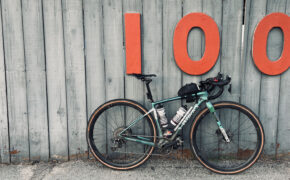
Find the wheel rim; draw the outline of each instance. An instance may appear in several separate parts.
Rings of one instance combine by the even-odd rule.
[[[211,168],[218,170],[227,172],[231,172],[239,170],[249,165],[256,157],[259,152],[261,145],[261,139],[260,130],[254,118],[244,111],[239,110],[239,108],[235,107],[230,107],[216,106],[215,108],[218,115],[220,119],[222,125],[230,137],[231,141],[230,144],[226,142],[217,126],[216,122],[214,118],[209,111],[204,112],[201,116],[196,125],[193,135],[192,143],[197,155],[200,159],[204,163]]]
[[[117,167],[129,167],[134,165],[138,163],[148,156],[152,151],[153,147],[139,143],[126,140],[118,135],[121,131],[129,125],[132,121],[138,117],[139,117],[146,113],[141,109],[131,104],[123,103],[113,103],[108,106],[105,106],[101,111],[97,113],[95,117],[89,133],[90,139],[90,143],[93,150],[100,159],[106,163],[112,166]],[[146,136],[153,142],[153,128],[148,115],[142,119],[136,124],[123,133],[128,136],[133,136],[137,135]]]

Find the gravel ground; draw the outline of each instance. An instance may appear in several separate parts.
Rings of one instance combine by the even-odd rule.
[[[21,179],[25,180],[32,179],[43,179],[47,180],[66,179],[91,179],[112,180],[116,179],[120,180],[124,179],[128,180],[145,179],[167,179],[165,180],[174,179],[248,179],[265,179],[290,180],[290,161],[282,161],[262,160],[258,161],[255,165],[246,171],[236,175],[221,175],[213,173],[201,166],[197,161],[183,160],[164,160],[154,158],[149,160],[139,168],[128,171],[120,171],[112,170],[103,166],[98,162],[91,160],[79,160],[60,163],[53,162],[45,163],[28,164],[8,165],[0,164],[0,180],[13,179]]]

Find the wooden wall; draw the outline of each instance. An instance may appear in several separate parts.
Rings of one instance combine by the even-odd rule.
[[[155,100],[175,96],[182,85],[191,82],[197,82],[208,77],[214,76],[220,71],[232,76],[232,94],[225,93],[221,99],[227,99],[243,103],[251,108],[260,118],[264,126],[266,137],[265,154],[275,155],[279,158],[290,153],[290,110],[290,73],[289,69],[281,75],[275,76],[269,76],[259,72],[253,63],[251,51],[253,33],[258,22],[266,15],[273,12],[282,12],[290,15],[290,0],[224,0],[220,1],[214,0],[1,0],[0,17],[0,162],[4,163],[34,160],[47,160],[51,159],[64,160],[79,158],[87,158],[88,149],[85,135],[87,120],[93,110],[105,101],[116,98],[130,98],[148,106],[144,94],[145,90],[143,84],[134,78],[125,74],[124,20],[123,15],[127,12],[141,12],[142,54],[142,73],[156,73],[158,76],[151,85]],[[184,73],[178,68],[175,62],[172,49],[173,33],[177,22],[184,16],[192,12],[202,12],[212,17],[218,25],[221,38],[221,48],[218,60],[214,67],[206,74],[199,76],[191,76]],[[188,44],[188,53],[192,59],[201,59],[204,49],[204,34],[200,29],[195,28],[189,33]],[[279,58],[283,47],[283,34],[279,28],[275,28],[269,33],[267,48],[269,58],[274,60]],[[181,102],[167,105],[168,116],[172,116],[180,106]],[[183,133],[188,137],[188,128],[184,128]],[[244,21],[244,31],[242,27]]]

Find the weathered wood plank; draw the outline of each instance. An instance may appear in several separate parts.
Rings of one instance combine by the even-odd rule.
[[[104,39],[103,38],[103,16],[102,1],[100,0],[83,0],[84,8],[84,20],[85,42],[86,69],[86,78],[87,100],[87,116],[89,117],[98,106],[105,102],[105,76],[103,46]]]
[[[49,157],[48,127],[46,87],[45,57],[44,50],[43,24],[42,9],[42,2],[38,0],[23,0],[22,3],[23,25],[24,36],[26,68],[27,88],[28,120],[29,118],[29,134],[30,156],[30,160],[43,160],[47,161]]]
[[[281,75],[280,90],[279,107],[278,118],[279,116],[278,123],[277,131],[277,136],[276,155],[277,153],[279,158],[280,156],[278,155],[289,155],[290,143],[289,139],[290,135],[290,123],[289,121],[290,113],[289,109],[290,105],[290,95],[289,91],[290,87],[290,71],[288,67],[288,70],[282,74]],[[286,13],[289,17],[290,13],[290,0],[287,0]]]
[[[65,50],[66,74],[66,92],[67,98],[68,126],[69,148],[69,154],[71,159],[76,158],[87,157],[82,155],[87,151],[86,132],[87,118],[86,113],[86,91],[85,70],[84,47],[83,26],[82,5],[82,1],[76,0],[66,0],[62,1],[63,5],[63,22],[64,28]]]
[[[221,72],[232,77],[231,84],[232,82],[232,90],[230,94],[227,90],[228,87],[225,87],[222,97],[218,98],[217,101],[225,100],[229,100],[239,102],[240,94],[240,87],[241,83],[240,79],[241,73],[241,52],[242,48],[241,46],[242,38],[243,4],[243,0],[231,1],[232,0],[223,1],[222,32],[221,42],[222,46],[220,53],[221,53]],[[220,116],[222,124],[225,129],[230,129],[232,130],[238,128],[240,122],[242,118],[239,119],[239,113],[235,111],[225,110],[216,113]],[[239,147],[236,149],[227,150],[222,153],[228,153],[234,150],[234,154],[240,148],[244,149],[246,147],[243,147],[241,141],[239,141]],[[222,143],[219,143],[222,149],[224,148]]]
[[[202,8],[202,12],[213,18],[217,25],[219,29],[220,37],[220,41],[222,37],[222,35],[221,37],[222,31],[222,24],[223,6],[223,1],[209,0],[203,0],[202,3],[203,3]],[[220,53],[216,62],[216,63],[212,69],[208,72],[207,73],[202,75],[201,79],[204,80],[207,78],[216,76],[221,70],[221,66]],[[221,48],[220,46],[220,51],[221,53],[222,45],[220,42]],[[202,47],[204,48],[204,45],[203,43]],[[202,53],[204,50],[204,49],[203,50],[202,48]],[[204,43],[204,41],[201,42]]]
[[[103,19],[102,12],[103,14],[102,4],[102,0],[84,0],[84,19],[85,41],[86,67],[87,97],[87,108],[88,116],[100,105],[105,102],[105,71],[104,66],[103,43]]]
[[[223,5],[223,1],[207,0],[203,0],[202,3],[202,12],[208,15],[212,18],[213,18],[219,28],[220,40],[221,42],[222,35],[221,37],[222,31],[222,25]],[[209,130],[216,129],[217,126],[215,122],[210,122],[205,119],[204,123],[201,124],[201,135],[200,140],[204,145],[208,142],[214,142],[216,138],[212,136],[208,136],[208,134],[206,134]],[[215,65],[214,66],[210,71],[205,74],[202,75],[201,78],[203,80],[210,77],[215,77],[221,70],[221,64],[220,55],[219,55]],[[203,39],[202,44],[202,51],[203,53],[205,46],[204,48],[205,43]],[[222,120],[222,118],[223,114],[219,112],[218,112]],[[222,44],[220,42],[220,53],[222,48]],[[221,99],[217,98],[219,99],[217,99],[213,101],[218,101]],[[218,144],[214,144],[213,146],[218,146]],[[223,121],[223,123],[226,123],[228,121]],[[224,124],[224,128],[225,126],[227,124]],[[212,147],[211,147],[211,148],[215,149]]]
[[[177,65],[175,61],[173,50],[173,37],[176,25],[182,17],[182,0],[164,0],[163,3],[163,24],[162,22],[163,28],[162,35],[163,39],[162,44],[163,42],[163,58],[162,56],[163,62],[163,89],[162,87],[163,93],[163,98],[168,98],[177,96],[177,93],[182,84],[182,72]],[[165,108],[167,117],[169,123],[173,116],[174,116],[181,105],[181,101],[175,101],[170,103],[165,104]]]
[[[243,0],[232,1],[230,0],[224,0],[223,3],[223,14],[222,23],[223,27],[222,30],[222,36],[221,38],[222,48],[220,52],[221,54],[221,69],[222,73],[230,75],[232,78],[232,93],[230,94],[226,91],[224,91],[223,99],[226,99],[235,101],[239,101],[240,95],[240,88],[241,82],[240,84],[241,64],[241,39],[242,31],[243,9]]]
[[[143,2],[143,12],[141,21],[142,25],[141,24],[142,31],[141,29],[141,34],[143,33],[142,39],[141,39],[143,55],[141,56],[143,60],[142,63],[142,67],[144,74],[156,74],[158,77],[154,78],[150,85],[154,100],[159,100],[163,98],[162,93],[163,71],[162,64],[162,1],[156,0],[147,0]],[[149,110],[152,107],[145,94],[145,104]],[[149,128],[145,125],[145,134]],[[146,92],[148,91],[144,90]]]
[[[142,104],[144,103],[144,86],[143,82],[139,80],[132,76],[126,75],[125,76],[125,98],[132,99]],[[126,12],[127,13],[133,12],[142,14],[142,4],[141,0],[124,0],[123,3],[123,18]],[[140,26],[141,27],[142,27],[141,23]],[[124,34],[124,38],[125,40],[125,36]],[[125,29],[122,30],[125,31]],[[142,34],[142,29],[141,32]]]
[[[46,67],[47,71],[47,89],[48,103],[49,125],[50,154],[51,159],[68,160],[68,140],[67,117],[66,98],[65,75],[64,48],[63,36],[62,15],[62,8],[61,1],[56,0],[54,1],[43,1],[44,28],[45,36]]]
[[[4,59],[3,34],[2,29],[1,27],[0,29],[0,103],[0,152],[0,163],[8,163],[10,162],[9,145],[9,133],[8,120],[7,103],[6,84],[5,66]],[[2,27],[2,11],[0,7],[0,26]]]
[[[290,125],[289,120],[290,114],[289,110],[290,104],[290,95],[289,91],[290,85],[290,71],[289,69],[281,75],[280,93],[279,104],[279,110],[278,114],[279,120],[278,118],[277,132],[276,153],[278,158],[283,156],[284,155],[289,155],[290,141],[289,143],[290,129]]]
[[[182,16],[182,0],[164,0],[163,3],[163,33],[162,31],[163,37],[163,93],[163,97],[166,98],[177,96],[177,92],[181,86],[182,82],[181,81],[181,71],[176,64],[173,53],[173,36],[176,25]],[[169,121],[181,105],[181,102],[174,102],[172,103],[167,103],[165,107],[167,112],[167,117]]]
[[[204,39],[204,35],[203,31],[199,28],[194,28],[189,32],[188,37],[187,45],[188,43],[187,49],[189,57],[194,61],[197,61],[201,59],[203,54],[203,50],[202,45],[203,45],[202,40]],[[184,1],[183,2],[183,16],[185,16],[190,13],[202,12],[203,7],[202,6],[203,2],[200,0],[196,0],[194,1],[190,0],[186,0]],[[201,80],[201,76],[195,76],[187,74],[183,72],[178,68],[178,71],[182,72],[182,83],[183,85],[187,83],[195,82],[197,83]],[[171,38],[172,40],[173,36],[173,34]]]
[[[28,126],[27,111],[26,83],[25,70],[24,44],[23,41],[22,17],[21,10],[21,2],[17,0],[3,0],[2,2],[3,28],[6,70],[7,86],[8,108],[9,123],[10,141],[11,161],[14,162],[26,161],[29,160]]]
[[[124,78],[125,74],[124,67],[124,60],[123,37],[123,30],[122,21],[123,17],[122,8],[122,1],[105,0],[103,1],[104,33],[104,54],[105,60],[106,82],[106,100],[124,97]]]
[[[280,75],[276,76],[269,76],[262,73],[261,83],[260,106],[260,118],[263,124],[265,134],[266,144],[265,142],[264,152],[267,154],[274,154],[276,147],[277,124],[278,118],[279,95],[280,79]],[[283,49],[283,45],[282,32],[276,28],[269,32],[267,46],[267,54],[270,59],[274,59],[279,58],[281,50]],[[281,12],[285,13],[286,0],[267,0],[267,14],[274,12]]]
[[[252,38],[254,34],[255,29],[259,21],[265,16],[266,12],[266,1],[262,0],[257,0],[253,1],[246,1],[245,26],[243,56],[243,63],[244,73],[242,77],[241,99],[241,103],[249,107],[254,112],[258,115],[259,113],[260,88],[261,78],[261,73],[256,67],[253,61],[252,54]]]
[[[144,74],[155,74],[158,76],[154,79],[150,85],[154,100],[159,100],[163,98],[162,90],[163,74],[162,66],[163,62],[162,57],[162,1],[156,0],[147,0],[143,2],[143,15],[141,20],[143,33],[142,40],[141,39],[143,51],[142,57],[143,61],[143,70]],[[145,95],[145,101],[148,108],[151,108]]]
[[[200,60],[203,54],[202,47],[203,44],[202,41],[204,38],[204,34],[200,28],[194,28],[189,32],[188,36],[187,45],[187,50],[190,58],[194,61]],[[202,12],[203,6],[203,2],[200,0],[194,1],[190,0],[187,0],[183,1],[183,13],[182,15],[183,17],[190,13]],[[201,76],[195,76],[184,73],[178,66],[178,72],[179,70],[182,74],[182,85],[184,85],[188,83],[193,83],[191,82],[197,83],[201,80]],[[182,132],[183,136],[185,142],[188,142],[190,127],[191,122],[188,122],[186,126],[184,127]],[[187,143],[185,144],[184,144],[183,148],[189,149],[189,144]]]
[[[144,104],[144,86],[143,82],[132,76],[126,75],[125,76],[125,98],[130,99],[132,99],[142,104]],[[123,0],[123,18],[124,20],[125,13],[131,13],[129,12],[140,13],[142,16],[142,4],[141,0]],[[127,151],[131,152],[135,151],[136,152],[142,152],[144,149],[143,145],[139,143],[130,142],[129,141],[127,146],[125,147]],[[143,134],[145,131],[145,122],[138,122],[134,128],[133,129],[134,132],[138,134]],[[135,114],[132,116],[137,118],[138,114],[131,111],[131,113],[129,109],[125,110],[126,114],[125,113],[126,120],[125,118],[125,125],[128,125],[131,121],[132,123],[133,119],[127,119],[130,115],[131,114]],[[123,29],[123,35],[125,44],[126,44],[125,29]],[[142,27],[141,23],[140,25],[140,29]],[[122,27],[125,27],[125,23],[124,26]],[[131,143],[131,148],[130,146]]]
[[[106,101],[113,99],[120,98],[124,98],[124,93],[125,95],[124,89],[125,89],[124,85],[125,67],[124,57],[123,26],[123,22],[122,1],[104,0],[103,3],[103,15],[104,19],[103,23],[104,31],[104,52],[105,62],[106,94]],[[111,121],[107,121],[106,128],[107,135],[106,136],[106,141],[107,146],[106,151],[110,153],[111,149],[108,146],[113,134],[112,132],[116,129],[121,125],[124,125],[124,119],[122,115],[115,115],[119,117],[115,125]],[[112,118],[105,116],[106,120],[112,120]]]

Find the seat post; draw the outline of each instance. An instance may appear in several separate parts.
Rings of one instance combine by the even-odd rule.
[[[152,80],[150,79],[145,81],[146,82],[147,94],[146,92],[147,96],[147,100],[148,99],[152,102],[154,102],[150,87],[150,85],[148,84],[150,84]]]
[[[147,99],[148,99],[152,102],[154,102],[152,94],[150,88],[149,84],[152,82],[152,79],[148,77],[156,77],[156,75],[154,74],[131,74],[133,75],[138,79],[139,79],[146,83],[146,87],[147,91],[146,96],[147,94]]]

